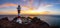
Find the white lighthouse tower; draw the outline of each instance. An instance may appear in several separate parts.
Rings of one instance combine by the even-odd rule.
[[[16,22],[20,23],[21,25],[22,23],[22,22],[20,14],[21,8],[19,4],[17,8],[18,13],[18,17]]]

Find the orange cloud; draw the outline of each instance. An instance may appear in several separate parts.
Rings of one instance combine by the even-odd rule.
[[[36,15],[45,14],[49,14],[51,12],[48,11],[38,12],[30,10],[28,11],[21,11],[21,14],[29,14]]]
[[[33,15],[37,15],[44,14],[42,15],[49,14],[51,13],[47,11],[40,12],[32,11],[33,10],[25,11],[22,10],[20,14],[26,14]],[[17,11],[10,11],[12,12],[8,11],[10,12],[0,12],[0,14],[8,14],[13,15],[18,14]]]
[[[4,14],[4,12],[0,12],[0,14]]]
[[[6,3],[1,5],[0,4],[0,8],[6,7],[10,7],[13,6],[13,7],[18,5],[16,4],[10,3]]]
[[[21,10],[34,10],[35,8],[34,7],[26,6],[21,6]]]
[[[17,4],[7,3],[3,5],[7,6],[17,6]]]
[[[0,14],[4,14],[5,15],[9,14],[10,15],[14,15],[18,13],[15,11],[8,11],[10,12],[6,11],[2,12],[0,10]]]
[[[42,11],[44,12],[40,12],[40,14],[49,14],[51,12],[47,11]]]

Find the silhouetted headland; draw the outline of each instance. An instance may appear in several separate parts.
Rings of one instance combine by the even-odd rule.
[[[27,18],[25,17],[21,17],[21,18],[23,21],[22,25],[21,23],[20,25],[17,21],[16,23],[17,17],[16,17],[11,21],[8,20],[8,17],[7,17],[0,19],[0,28],[53,28],[49,26],[49,24],[41,20],[39,20],[41,19],[36,17],[32,18],[28,17]]]

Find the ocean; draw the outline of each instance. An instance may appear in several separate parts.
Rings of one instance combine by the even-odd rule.
[[[50,25],[53,26],[60,26],[60,15],[42,15],[38,16],[34,16],[37,17],[46,22]],[[14,19],[12,18],[14,18],[18,15],[0,15],[0,19],[6,17],[8,17],[10,21]],[[24,16],[27,17],[29,16]]]

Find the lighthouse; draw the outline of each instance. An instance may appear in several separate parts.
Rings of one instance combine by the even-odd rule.
[[[19,4],[17,8],[18,14],[18,18],[20,18],[20,14],[21,8]]]
[[[17,8],[18,16],[16,23],[17,22],[19,23],[22,24],[22,20],[20,15],[21,9],[20,5],[19,4]]]

